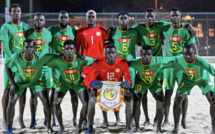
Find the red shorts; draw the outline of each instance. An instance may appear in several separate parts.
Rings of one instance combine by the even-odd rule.
[[[91,66],[84,66],[83,69],[82,74],[81,74],[84,79],[84,85],[88,87],[86,88],[92,88],[88,85],[90,85],[89,81],[91,69]]]

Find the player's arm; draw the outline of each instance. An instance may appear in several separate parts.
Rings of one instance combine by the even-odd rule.
[[[90,85],[86,85],[90,88],[93,88],[98,89],[102,87],[103,83],[102,82],[97,80],[97,78],[99,75],[99,70],[97,69],[98,65],[99,64],[93,64],[91,68],[92,68],[92,70],[90,74],[88,82],[90,82],[88,84]]]
[[[77,30],[75,36],[76,52],[80,52],[81,46],[81,35],[82,37],[81,32],[80,30]]]
[[[195,48],[196,54],[197,56],[198,54],[198,49],[196,43],[196,41],[195,34],[190,33],[188,29],[188,33],[186,34],[189,34],[188,38],[189,36],[187,43],[185,44],[193,44]],[[189,24],[188,27],[189,29]]]
[[[8,35],[9,37],[8,28],[7,29],[6,25],[3,25],[1,28],[1,35],[3,39],[2,41],[2,45],[4,53],[9,57],[13,56],[12,55],[12,53],[9,46],[9,39]]]
[[[125,79],[125,81],[123,82],[121,82],[120,86],[125,89],[129,89],[131,87],[132,83],[130,78],[130,74],[128,64],[125,60],[122,65],[123,71],[123,75]]]
[[[43,65],[47,65],[52,62],[52,60],[58,55],[56,54],[52,54],[48,53],[46,54],[40,58],[40,64]],[[50,68],[51,68],[51,67],[50,66]]]

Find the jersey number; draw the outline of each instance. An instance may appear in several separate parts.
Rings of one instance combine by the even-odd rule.
[[[93,45],[93,36],[91,36],[91,42]]]
[[[70,74],[70,80],[74,81],[74,74]]]
[[[135,90],[140,91],[141,91],[142,87],[140,84],[136,84],[135,86]]]
[[[23,47],[23,38],[21,37],[19,41],[19,45],[20,43]]]
[[[61,45],[63,46],[61,48],[63,51],[64,47],[64,42],[66,41],[62,41]]]
[[[26,72],[26,76],[27,78],[31,77],[31,72],[27,73]]]
[[[149,81],[150,83],[152,80],[151,76],[145,75],[145,80]]]
[[[127,51],[127,43],[123,43],[123,51]]]
[[[172,42],[173,50],[177,50],[177,42]]]
[[[188,74],[191,76],[190,79],[193,80],[193,78],[194,74]]]
[[[155,44],[155,39],[154,38],[150,38],[151,44],[151,46],[154,46]]]
[[[37,52],[41,50],[41,45],[37,45],[37,49],[36,50]]]
[[[108,80],[112,80],[114,76],[114,72],[107,72],[107,78]]]

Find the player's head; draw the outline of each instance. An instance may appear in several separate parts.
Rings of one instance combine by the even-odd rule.
[[[76,53],[76,49],[75,42],[72,40],[66,40],[64,43],[64,52],[66,56],[71,57]]]
[[[35,28],[39,29],[44,28],[45,24],[45,19],[44,15],[43,15],[40,13],[36,13],[34,17],[34,24]]]
[[[155,10],[152,8],[148,8],[145,13],[145,16],[146,22],[151,24],[154,23],[155,17]]]
[[[181,22],[181,10],[179,8],[175,7],[171,9],[170,12],[171,21],[173,24],[177,24]]]
[[[142,46],[142,47],[140,51],[140,53],[142,60],[143,64],[148,65],[151,63],[152,56],[153,54],[152,49],[150,45],[146,45]]]
[[[183,55],[185,59],[188,63],[192,63],[195,59],[195,52],[194,45],[192,44],[186,44],[183,48]]]
[[[117,55],[116,51],[116,47],[112,44],[114,43],[108,43],[110,44],[106,46],[105,49],[105,55],[107,60],[111,63],[115,63],[116,55]]]
[[[127,26],[129,22],[129,13],[127,12],[120,12],[118,15],[118,19],[119,25],[122,25]]]
[[[16,4],[11,4],[9,8],[9,13],[13,20],[20,20],[21,18],[21,9],[20,5]]]
[[[96,12],[93,10],[89,10],[88,12],[87,10],[86,16],[86,20],[88,25],[92,25],[96,24],[97,19]]]
[[[34,40],[30,39],[26,39],[23,43],[23,51],[27,54],[33,54],[35,50],[35,44]]]
[[[67,25],[69,21],[69,16],[68,12],[67,12],[63,10],[62,12],[61,10],[58,16],[58,19],[59,23],[63,25]]]

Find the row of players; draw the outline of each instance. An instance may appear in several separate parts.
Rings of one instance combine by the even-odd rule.
[[[111,38],[116,48],[117,55],[128,60],[135,58],[135,44],[139,44],[143,46],[147,44],[151,44],[154,57],[155,56],[163,56],[162,46],[163,42],[163,38],[167,40],[167,51],[166,56],[175,56],[182,53],[182,46],[187,43],[188,44],[195,43],[195,38],[193,35],[193,30],[191,26],[181,22],[181,11],[177,8],[173,8],[170,14],[172,24],[164,21],[154,21],[155,17],[155,13],[153,9],[148,9],[145,16],[146,20],[146,23],[141,23],[131,28],[128,27],[129,18],[129,14],[124,12],[118,15],[119,27],[116,28],[112,27],[108,35],[106,29],[96,24],[96,12],[91,10],[86,14],[87,26],[84,26],[77,31],[75,29],[68,25],[69,17],[68,13],[64,11],[60,12],[59,19],[60,24],[49,28],[50,32],[44,28],[45,22],[45,17],[40,14],[36,14],[34,18],[34,28],[27,30],[27,25],[20,21],[21,15],[21,9],[19,5],[13,3],[9,10],[12,20],[3,25],[1,29],[3,48],[5,55],[5,62],[9,59],[13,53],[18,53],[22,51],[23,47],[23,40],[26,38],[34,40],[36,47],[36,53],[38,53],[40,57],[49,52],[49,47],[52,48],[52,52],[55,53],[63,52],[64,48],[63,43],[64,45],[65,40],[71,39],[75,39],[77,51],[83,53],[87,56],[95,58],[96,57],[103,57],[103,40],[106,39]],[[165,119],[164,124],[168,124],[168,118],[170,99],[175,83],[173,69],[164,72],[164,80],[166,92],[165,93]],[[50,68],[45,66],[43,69],[43,73],[41,77],[46,83],[44,83],[47,89],[56,88],[59,82],[60,72],[53,69],[54,83],[52,87],[50,80],[52,76]],[[7,121],[6,116],[6,111],[8,103],[8,96],[11,83],[5,71],[5,91],[2,99],[4,115],[4,123],[6,124]],[[20,113],[19,120],[21,127],[25,127],[23,120],[23,115],[26,89],[23,94],[20,95]],[[32,117],[31,128],[35,127],[36,123],[35,117],[36,113],[35,107],[37,102],[32,91],[31,103]],[[73,117],[74,126],[76,126],[77,100],[77,96],[73,98],[73,105],[74,119]],[[185,107],[182,122],[183,126],[186,128],[185,118],[187,101],[184,101]],[[144,110],[147,110],[146,92],[143,97]],[[146,120],[145,124],[148,124],[149,119],[146,111]],[[25,77],[31,78],[31,73],[27,72]],[[118,123],[120,121],[118,113],[116,113],[117,121]],[[146,80],[152,83],[151,77],[147,77]],[[83,71],[88,72],[90,67],[86,67]],[[131,75],[133,78],[132,72],[136,73],[130,69]],[[105,122],[108,126],[107,118],[105,118]],[[51,97],[53,101],[53,93]],[[13,72],[17,71],[14,68]],[[73,80],[72,76],[70,79]],[[63,126],[61,128],[63,131]]]

